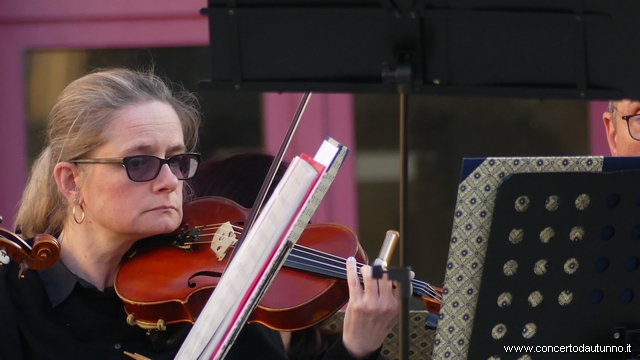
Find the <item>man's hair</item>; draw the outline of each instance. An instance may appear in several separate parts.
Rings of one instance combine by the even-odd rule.
[[[612,115],[612,125],[614,128],[615,130],[616,125],[615,116],[614,112],[615,112],[618,101],[616,100],[610,100],[608,106],[608,113],[609,111]]]

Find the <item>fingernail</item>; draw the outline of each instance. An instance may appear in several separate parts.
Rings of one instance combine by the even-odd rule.
[[[349,256],[347,260],[350,262],[355,262],[355,258],[353,256]]]

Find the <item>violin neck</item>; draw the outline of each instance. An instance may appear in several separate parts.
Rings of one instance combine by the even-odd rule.
[[[285,261],[284,266],[291,268],[310,272],[315,274],[322,275],[337,279],[347,280],[345,261],[346,263],[346,259],[338,256],[322,252],[317,250],[302,246],[296,245],[291,252]],[[423,281],[412,279],[413,293],[414,296],[431,296],[429,289],[431,286]],[[359,268],[366,264],[357,263],[357,267]],[[358,275],[362,282],[362,275],[358,274]]]

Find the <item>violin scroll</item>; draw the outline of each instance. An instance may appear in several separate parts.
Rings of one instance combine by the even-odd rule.
[[[431,286],[430,291],[426,294],[422,294],[418,293],[417,295],[420,295],[420,299],[423,303],[429,313],[437,314],[440,310],[443,292],[443,290],[441,287]]]
[[[19,278],[23,278],[27,269],[39,270],[48,268],[52,266],[58,261],[60,253],[60,247],[57,239],[51,235],[47,234],[39,234],[34,237],[32,245],[20,236],[0,227],[0,265],[6,265],[12,260],[19,264]]]

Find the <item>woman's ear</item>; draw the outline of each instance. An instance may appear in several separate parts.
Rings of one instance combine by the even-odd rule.
[[[75,164],[68,162],[58,162],[54,168],[54,177],[59,190],[70,203],[77,204],[82,202],[79,184],[79,180],[80,180],[78,168]]]

